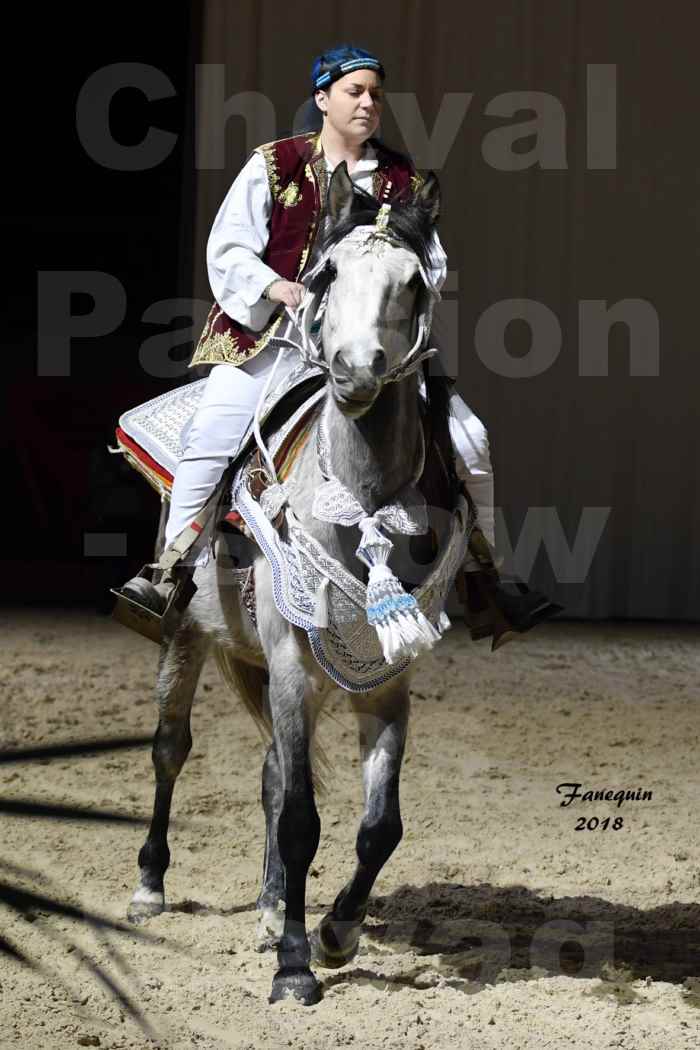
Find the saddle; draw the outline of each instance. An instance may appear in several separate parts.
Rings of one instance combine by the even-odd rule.
[[[273,461],[278,479],[282,481],[287,477],[298,455],[306,444],[325,383],[325,377],[321,372],[301,379],[272,405],[261,428],[261,434],[266,445],[270,445],[272,434],[277,435],[274,445]],[[233,478],[246,459],[247,486],[252,496],[258,502],[272,481],[259,448],[255,447],[254,436],[251,430],[227,470],[227,478]],[[231,487],[226,484],[222,499],[228,502],[228,508],[221,518],[220,527],[234,529],[250,537],[249,532],[240,514],[230,503]],[[272,521],[277,525],[282,514],[281,510]]]
[[[189,424],[200,402],[206,383],[205,379],[178,387],[122,414],[116,429],[116,445],[110,452],[123,454],[127,462],[143,476],[165,502],[170,498],[175,470],[183,453]],[[137,575],[154,584],[168,571],[178,580],[162,613],[154,610],[131,594],[112,588],[116,601],[112,614],[117,621],[159,644],[162,639],[164,622],[172,607],[182,612],[195,591],[190,572],[177,564],[195,542],[213,512],[220,527],[238,528],[245,533],[237,513],[231,509],[230,496],[233,473],[249,453],[255,441],[252,421],[239,449],[204,509],[160,556],[156,562],[145,564]],[[262,434],[268,434],[295,414],[304,402],[318,398],[323,392],[324,377],[318,368],[299,362],[280,382],[260,406],[259,415]],[[259,457],[253,465],[259,495],[268,482]]]
[[[109,451],[122,453],[131,466],[143,475],[164,500],[170,497],[174,473],[185,443],[187,425],[199,403],[206,380],[201,380],[172,390],[123,414],[116,431],[117,447]],[[324,393],[325,374],[315,366],[300,362],[267,396],[259,412],[261,434],[272,456],[278,481],[284,481],[310,434],[313,420]],[[452,512],[462,496],[473,511],[473,505],[468,493],[455,475],[452,445],[448,427],[440,424],[443,414],[430,411],[430,404],[419,398],[426,451],[424,471],[417,484],[428,506]],[[231,481],[245,464],[246,487],[256,503],[262,503],[271,479],[255,441],[252,424],[217,489],[213,510],[220,529],[238,531],[249,538],[254,539],[238,511],[231,504]],[[417,564],[428,565],[436,559],[441,540],[431,526],[427,533],[410,536],[410,555]],[[121,606],[121,621],[157,641],[160,635],[160,624],[144,620],[144,610],[125,607],[126,601]],[[474,602],[464,592],[464,581],[458,576],[458,591],[475,638],[491,632],[492,609],[484,610],[490,623],[478,628],[472,623]],[[269,517],[273,525],[280,525],[283,510],[279,509]],[[141,574],[152,580],[155,566],[144,566]],[[202,529],[198,526],[192,529],[191,544]]]
[[[127,462],[144,477],[163,499],[169,499],[175,470],[184,450],[188,425],[200,402],[207,379],[203,379],[173,389],[124,413],[120,418],[116,431],[116,448],[110,448],[110,452],[123,454]],[[260,411],[262,434],[268,435],[288,419],[308,397],[322,388],[324,381],[323,373],[317,368],[300,363],[288,373],[268,396]],[[255,444],[253,429],[251,424],[228,470],[236,469]]]

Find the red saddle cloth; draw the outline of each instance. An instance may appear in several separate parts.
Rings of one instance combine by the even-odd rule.
[[[173,482],[173,474],[160,464],[136,441],[120,427],[116,427],[116,440],[128,463],[144,477],[163,498],[169,498]],[[275,454],[273,460],[279,482],[287,477],[297,457],[310,437],[311,426],[317,405],[313,403],[291,429]],[[251,491],[257,500],[269,481],[258,449],[249,454],[251,459]],[[237,528],[242,524],[242,519],[238,512],[232,508],[226,514],[223,519],[230,527]]]

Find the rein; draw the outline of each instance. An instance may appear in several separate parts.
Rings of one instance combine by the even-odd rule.
[[[393,500],[370,514],[333,474],[321,417],[317,429],[317,457],[324,482],[315,494],[312,509],[313,518],[345,526],[358,525],[362,537],[354,555],[369,569],[365,595],[367,623],[375,629],[386,663],[395,664],[433,646],[440,637],[445,622],[444,613],[437,628],[427,619],[414,595],[406,591],[387,563],[394,545],[385,532],[416,534],[428,532],[428,517],[424,499],[414,487],[423,470],[425,459],[423,424],[419,425],[419,445],[410,483]],[[272,384],[279,360],[289,347],[296,349],[305,363],[328,374],[331,366],[324,360],[322,340],[314,341],[312,334],[317,314],[330,293],[334,245],[324,253],[306,277],[308,284],[304,302],[296,312],[287,308],[288,315],[301,332],[301,343],[286,337],[272,337],[282,344],[255,412],[253,427],[260,454],[269,472],[270,484],[266,494],[273,502],[276,512],[288,502],[284,487],[279,482],[274,463],[262,439],[260,428],[260,409]],[[434,301],[440,297],[418,260],[424,287],[419,294],[417,334],[411,351],[383,378],[383,382],[398,382],[418,370],[424,361],[438,353],[437,348],[427,348]],[[389,245],[402,246],[388,231],[389,205],[381,205],[375,224],[356,227],[337,243],[354,243],[360,253],[382,254]],[[330,578],[325,575],[314,598],[314,622],[319,626],[329,627],[328,587]]]
[[[324,312],[332,281],[332,256],[339,244],[335,244],[325,251],[303,280],[307,283],[307,291],[303,302],[295,311],[286,306],[286,314],[301,333],[301,343],[286,336],[273,336],[271,341],[280,344],[277,356],[256,408],[253,420],[253,430],[256,442],[274,484],[278,482],[275,467],[262,438],[260,427],[260,409],[272,385],[279,360],[288,349],[295,349],[306,364],[329,374],[331,368],[323,356],[323,348],[320,336],[314,340],[314,327],[317,335],[321,327],[315,323],[318,314]],[[423,288],[419,295],[423,301],[419,311],[416,339],[408,354],[383,377],[383,383],[401,381],[419,369],[425,361],[439,352],[437,348],[426,348],[431,328],[434,303],[442,297],[431,283],[423,266],[419,261],[419,269],[423,282]],[[359,252],[381,254],[387,244],[399,247],[405,246],[393,236],[387,226],[390,204],[382,204],[374,224],[355,227],[339,243],[356,244]]]
[[[312,334],[316,317],[321,307],[325,308],[332,281],[330,274],[325,280],[319,278],[330,271],[332,256],[339,245],[335,244],[323,254],[306,277],[308,284],[307,294],[294,319],[299,326],[302,337],[302,345],[298,347],[303,359],[329,373],[330,367],[323,357],[322,340],[314,341]],[[395,382],[403,379],[419,368],[422,362],[438,352],[436,348],[424,349],[429,337],[434,302],[440,299],[439,292],[432,286],[422,265],[419,265],[424,287],[423,294],[424,304],[419,313],[416,339],[413,346],[404,359],[400,362],[383,377],[383,382]],[[356,245],[359,253],[381,254],[387,244],[399,247],[404,246],[390,234],[382,220],[382,212],[389,205],[382,205],[375,224],[355,227],[340,243]],[[318,282],[318,288],[314,291],[313,284]]]

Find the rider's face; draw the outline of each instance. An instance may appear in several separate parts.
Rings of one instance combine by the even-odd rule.
[[[362,142],[373,135],[379,126],[383,101],[383,90],[380,77],[374,70],[361,69],[347,74],[331,84],[327,90],[316,91],[316,102],[325,115],[324,125],[329,123],[343,138]]]

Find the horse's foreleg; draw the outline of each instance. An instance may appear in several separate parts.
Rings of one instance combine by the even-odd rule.
[[[266,646],[270,672],[270,698],[274,747],[279,764],[282,792],[281,808],[277,822],[277,844],[284,871],[285,891],[284,929],[278,947],[278,969],[273,979],[270,1002],[292,997],[310,1006],[321,998],[321,987],[310,969],[310,950],[305,921],[305,896],[307,873],[318,846],[320,835],[320,819],[315,805],[309,752],[313,726],[312,674],[305,662],[302,633],[284,622],[283,634],[271,650]],[[313,659],[306,653],[306,663]]]
[[[351,699],[358,721],[363,772],[365,808],[356,842],[358,861],[354,876],[339,893],[330,912],[324,917],[312,936],[315,957],[320,964],[332,968],[342,966],[356,954],[369,896],[378,874],[401,840],[403,830],[399,805],[399,778],[405,743],[410,703],[407,680],[392,683],[379,695],[353,695]]]
[[[263,766],[262,781],[262,799],[266,822],[266,838],[262,888],[256,903],[260,913],[257,932],[258,951],[264,951],[278,946],[284,930],[285,892],[285,877],[277,839],[278,822],[283,800],[281,774],[274,744],[273,742],[268,749]]]
[[[167,837],[171,803],[175,782],[191,749],[190,714],[193,697],[207,650],[207,642],[202,636],[190,634],[183,630],[163,645],[157,681],[157,696],[159,703],[159,721],[153,744],[152,756],[156,780],[154,809],[148,836],[138,855],[140,874],[139,881],[127,911],[129,921],[138,923],[162,912],[165,906],[164,889],[164,875],[169,865],[170,859]]]

